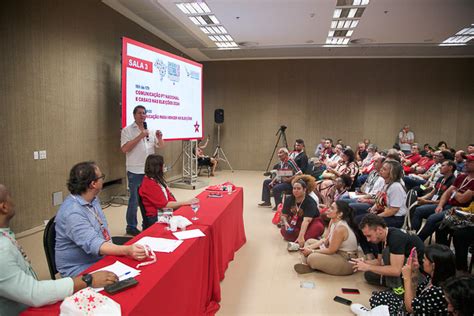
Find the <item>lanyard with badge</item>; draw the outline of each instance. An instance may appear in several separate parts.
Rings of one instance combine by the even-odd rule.
[[[466,176],[460,186],[459,189],[455,190],[452,194],[450,198],[453,199],[455,198],[456,193],[461,192],[459,193],[463,193],[462,191],[463,189],[468,187],[473,179],[474,178],[469,179],[469,176]]]
[[[450,176],[448,179],[444,178],[442,180],[436,191],[436,192],[431,199],[433,201],[437,201],[439,199],[440,195],[441,188],[442,188],[446,181],[452,177],[454,176]]]
[[[8,233],[4,232],[2,232],[2,235],[11,241],[11,243],[15,246],[22,256],[26,262],[28,267],[28,268],[36,280],[38,278],[36,274],[32,268],[31,263],[31,262],[23,248],[20,245],[17,240],[11,237]]]
[[[85,206],[88,211],[93,215],[99,224],[100,226],[101,232],[104,238],[107,242],[110,242],[111,240],[110,234],[109,233],[98,213],[93,205],[87,204]],[[76,197],[74,195],[73,198],[77,201],[78,201]]]

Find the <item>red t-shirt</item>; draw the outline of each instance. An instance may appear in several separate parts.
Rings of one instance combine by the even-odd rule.
[[[468,175],[464,173],[458,175],[453,185],[457,188],[457,192],[462,193],[467,192],[465,191],[470,190],[474,191],[474,180],[473,178],[469,179],[467,179]],[[471,201],[469,201],[466,203],[461,204],[453,196],[448,200],[448,204],[452,206],[460,206],[464,207],[469,205]]]
[[[162,187],[159,183],[152,179],[146,176],[145,175],[139,190],[140,195],[146,212],[146,216],[156,216],[158,209],[163,208],[171,201],[176,201],[175,197],[172,194],[167,187]]]

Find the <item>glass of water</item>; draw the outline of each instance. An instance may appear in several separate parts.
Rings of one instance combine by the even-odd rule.
[[[196,202],[192,204],[191,205],[191,209],[192,209],[194,213],[194,217],[190,218],[195,221],[199,219],[196,215],[200,207],[199,201],[197,202]]]

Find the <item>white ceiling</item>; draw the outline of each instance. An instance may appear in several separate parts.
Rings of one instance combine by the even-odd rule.
[[[209,7],[237,43],[248,42],[250,46],[243,46],[237,50],[219,50],[212,41],[177,8],[175,2],[187,2],[179,0],[103,0],[103,2],[196,60],[203,61],[246,59],[303,58],[368,58],[391,57],[474,57],[474,39],[464,46],[438,46],[442,41],[474,23],[474,0],[371,0],[350,40],[361,39],[367,44],[352,44],[342,47],[325,47],[325,43],[337,0],[205,0]]]

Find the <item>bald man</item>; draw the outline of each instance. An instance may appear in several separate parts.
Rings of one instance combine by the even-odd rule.
[[[34,271],[26,254],[16,240],[15,235],[9,227],[10,221],[15,216],[15,206],[10,193],[4,185],[0,183],[0,294],[0,315],[16,315],[29,306],[40,306],[50,304],[63,299],[88,286],[99,287],[114,283],[118,280],[117,276],[111,272],[106,271],[102,271],[87,275],[80,276],[73,278],[64,278],[57,280],[51,280],[39,281]]]

